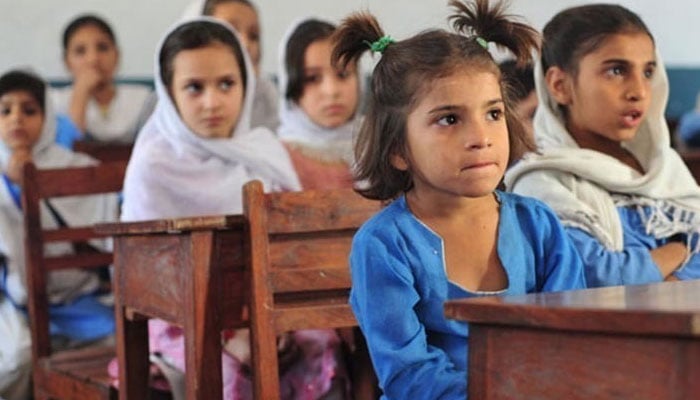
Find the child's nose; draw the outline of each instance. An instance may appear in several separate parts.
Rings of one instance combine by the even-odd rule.
[[[492,146],[491,145],[490,140],[488,132],[482,124],[475,123],[470,126],[465,128],[464,143],[466,149],[480,149]]]
[[[322,84],[322,88],[325,94],[332,96],[336,95],[339,93],[340,83],[337,77],[329,77],[325,79],[324,78]]]
[[[203,97],[205,108],[210,109],[217,108],[221,103],[221,97],[222,95],[214,90],[206,90]]]
[[[647,77],[643,75],[637,76],[632,76],[628,87],[625,96],[627,100],[636,101],[645,99],[648,94],[649,88],[649,81]]]

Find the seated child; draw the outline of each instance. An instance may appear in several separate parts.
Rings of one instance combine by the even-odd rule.
[[[91,165],[97,162],[87,156],[69,151],[55,143],[56,118],[46,94],[47,85],[32,73],[15,70],[0,76],[0,163],[3,181],[0,185],[0,253],[2,260],[0,267],[0,353],[0,397],[11,399],[27,399],[30,393],[31,361],[31,342],[27,324],[26,309],[27,296],[23,218],[21,203],[22,166],[27,162],[33,162],[39,168],[56,168]],[[47,285],[49,303],[50,333],[55,344],[76,345],[102,339],[114,333],[113,307],[101,303],[96,294],[99,284],[97,274],[81,270],[62,270],[51,273]],[[64,223],[68,225],[83,225],[116,220],[117,195],[99,195],[52,199],[41,211],[42,226],[56,227]],[[47,246],[46,251],[55,255],[68,254],[74,250],[68,243],[56,243]],[[105,242],[91,244],[109,246]]]
[[[352,151],[353,129],[359,129],[358,113],[359,83],[356,63],[352,63],[342,70],[331,65],[331,36],[336,28],[328,22],[307,18],[294,23],[280,44],[281,60],[279,79],[283,95],[280,110],[281,123],[277,135],[285,142],[304,189],[328,189],[352,186],[351,166],[353,162]]]
[[[372,74],[372,88],[367,113],[356,143],[357,178],[367,183],[358,191],[367,198],[394,201],[363,225],[354,238],[350,258],[353,285],[349,299],[365,338],[385,399],[466,399],[468,327],[464,322],[446,320],[442,309],[446,300],[491,295],[507,295],[584,288],[581,260],[555,215],[540,201],[495,190],[508,166],[530,147],[528,137],[515,114],[498,66],[487,49],[489,41],[509,48],[523,65],[537,43],[537,33],[529,26],[509,20],[501,3],[491,8],[486,0],[471,3],[451,2],[457,13],[452,17],[457,34],[433,29],[398,42],[384,34],[375,18],[365,12],[346,19],[338,29],[333,59],[343,65],[354,60],[368,49],[382,54]]]
[[[136,84],[117,84],[114,80],[119,58],[119,52],[114,32],[107,22],[96,15],[80,15],[69,23],[63,33],[63,52],[65,65],[74,79],[72,85],[52,90],[52,97],[58,112],[69,116],[83,134],[83,139],[109,142],[132,143],[140,126],[150,114],[151,110],[148,101],[151,90],[147,86]]]
[[[591,287],[659,282],[668,279],[687,279],[700,278],[698,235],[700,228],[700,189],[680,157],[670,146],[670,137],[664,115],[669,90],[667,76],[658,55],[653,36],[639,16],[622,6],[597,4],[564,9],[545,25],[541,59],[536,63],[535,76],[540,105],[534,122],[539,153],[528,155],[506,174],[505,184],[514,192],[539,198],[552,207],[565,226],[584,262],[587,284]]]
[[[157,105],[152,117],[140,132],[126,173],[122,220],[129,221],[217,214],[240,214],[242,210],[242,185],[253,179],[262,180],[267,191],[293,191],[301,188],[289,157],[282,143],[266,128],[251,128],[250,122],[256,75],[241,42],[228,25],[208,17],[201,17],[193,20],[181,22],[168,32],[158,48],[155,70]],[[338,338],[333,331],[301,331],[290,334],[288,343],[301,349],[301,354],[280,376],[284,399],[318,398],[329,389],[335,369],[334,355],[338,345]],[[227,344],[223,360],[224,399],[252,399],[251,383],[247,372],[250,354],[248,331],[239,329]],[[171,360],[180,370],[184,370],[184,342],[181,329],[159,320],[150,320],[149,329],[151,352],[158,352]]]
[[[518,67],[515,60],[508,60],[500,63],[500,69],[510,86],[513,92],[516,103],[515,108],[516,115],[520,118],[527,132],[534,141],[533,121],[538,102],[535,90],[533,67],[529,64],[524,67]]]

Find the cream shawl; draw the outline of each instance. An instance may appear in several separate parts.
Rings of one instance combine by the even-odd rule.
[[[188,21],[182,21],[169,30],[159,45],[155,57],[155,83],[158,102],[155,110],[138,136],[125,178],[122,220],[131,221],[213,214],[242,213],[242,185],[251,180],[260,179],[268,191],[300,190],[300,184],[286,150],[272,132],[263,128],[250,129],[250,119],[255,83],[255,74],[246,53],[244,52],[247,75],[247,83],[243,105],[238,121],[230,138],[220,139],[206,139],[198,136],[188,128],[180,117],[160,75],[158,56],[166,37],[181,25],[195,20],[219,24],[231,29],[228,25],[208,17],[201,17]]]
[[[669,133],[663,113],[668,97],[668,78],[660,58],[657,53],[657,69],[652,80],[651,106],[634,139],[623,144],[638,160],[646,172],[642,175],[616,159],[599,152],[580,148],[566,130],[564,119],[555,101],[550,96],[546,87],[541,62],[536,63],[535,77],[539,106],[535,116],[534,128],[539,154],[529,154],[506,173],[505,182],[508,189],[517,193],[538,198],[552,207],[565,225],[582,229],[595,237],[608,249],[618,251],[623,249],[623,232],[616,206],[638,206],[648,233],[660,239],[678,233],[691,233],[699,230],[700,190],[681,158],[671,147]],[[652,212],[649,216],[640,209],[644,206],[649,206]]]

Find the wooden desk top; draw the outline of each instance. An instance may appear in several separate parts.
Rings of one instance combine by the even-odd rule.
[[[455,300],[445,303],[445,315],[449,318],[480,324],[511,325],[525,327],[596,332],[653,335],[687,336],[700,338],[700,280],[629,286],[620,286],[551,293],[536,293],[518,296],[488,297]]]
[[[246,219],[241,215],[215,215],[213,216],[201,216],[185,218],[165,219],[145,221],[131,222],[109,223],[99,224],[95,226],[95,231],[99,233],[111,236],[119,236],[135,234],[154,234],[184,232],[189,231],[226,229],[243,227]]]

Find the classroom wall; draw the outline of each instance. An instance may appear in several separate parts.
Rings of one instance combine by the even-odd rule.
[[[128,78],[150,78],[152,74],[154,49],[163,32],[178,19],[191,0],[0,0],[0,71],[19,65],[31,65],[49,79],[58,80],[68,78],[61,59],[61,36],[64,25],[74,16],[83,12],[96,12],[106,17],[115,28],[122,50],[121,76]],[[263,71],[267,74],[275,74],[277,67],[277,44],[292,20],[311,14],[335,20],[355,10],[369,10],[377,15],[387,32],[397,38],[431,27],[446,27],[447,0],[285,0],[252,0],[259,6],[263,27]],[[673,110],[685,108],[700,84],[700,40],[700,26],[695,22],[700,14],[700,2],[693,0],[626,0],[618,2],[639,13],[656,37],[662,56],[671,69]],[[511,0],[510,12],[522,16],[539,30],[555,12],[565,7],[594,2],[589,0]],[[682,101],[674,106],[675,94],[682,95]]]

